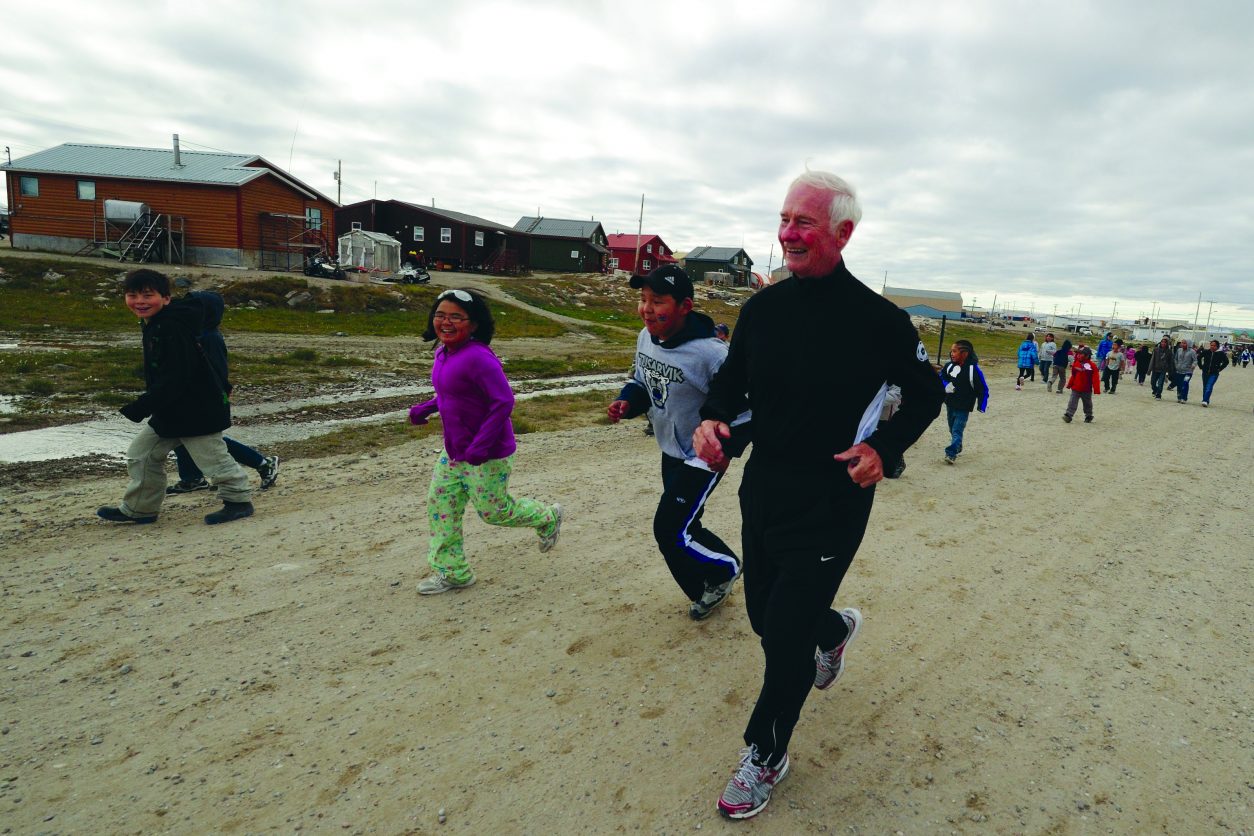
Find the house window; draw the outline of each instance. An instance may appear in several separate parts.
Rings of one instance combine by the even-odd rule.
[[[448,227],[442,227],[440,233],[440,239],[441,243],[451,243],[452,239],[452,230]]]
[[[416,242],[425,242],[425,228],[416,226],[413,229],[413,240]]]
[[[569,256],[573,259],[578,259],[579,257],[579,252],[576,250],[572,250]]]
[[[652,244],[647,244],[646,247],[646,252],[650,253],[650,255],[653,251],[653,249]]]
[[[306,228],[312,230],[322,230],[322,214],[320,208],[312,207],[305,208]]]
[[[644,259],[642,262],[642,270],[647,271],[651,270],[651,261],[648,259]]]
[[[20,177],[20,192],[21,196],[39,197],[39,182],[37,177],[27,176]]]
[[[612,269],[618,269],[619,265],[619,258],[611,258],[609,261],[609,267]]]
[[[484,237],[485,233],[482,231],[476,231],[474,240],[475,246],[480,247],[484,246]]]
[[[95,182],[88,180],[79,180],[77,183],[77,197],[81,200],[94,200],[96,195]]]
[[[352,221],[351,224],[351,231],[362,231],[362,222]]]

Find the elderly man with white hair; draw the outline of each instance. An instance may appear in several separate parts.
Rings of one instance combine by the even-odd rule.
[[[747,403],[754,413],[753,446],[740,491],[746,608],[766,658],[761,690],[745,731],[741,761],[718,802],[718,809],[729,818],[750,818],[766,806],[773,788],[789,772],[788,744],[810,690],[830,688],[844,671],[846,649],[861,629],[862,615],[856,608],[832,609],[838,588],[861,542],[871,510],[875,485],[939,413],[945,392],[908,315],[852,276],[841,255],[862,215],[854,190],[834,174],[808,171],[792,182],[781,209],[778,236],[791,277],[760,291],[743,306],[726,360],[712,381],[694,441],[695,450],[713,469],[726,468],[729,424]],[[891,421],[878,426],[886,392],[894,384],[902,389],[902,406]]]

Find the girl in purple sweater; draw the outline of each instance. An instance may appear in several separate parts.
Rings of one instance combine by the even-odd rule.
[[[492,525],[536,528],[541,553],[550,551],[557,541],[563,514],[560,504],[547,505],[530,499],[517,499],[509,495],[508,486],[516,444],[510,417],[515,399],[499,360],[489,347],[495,327],[488,305],[474,292],[457,289],[440,293],[429,314],[424,340],[438,340],[432,373],[435,398],[409,408],[409,421],[424,425],[433,413],[441,413],[445,449],[436,462],[427,499],[430,540],[428,562],[435,574],[419,583],[417,592],[427,595],[468,588],[476,579],[464,556],[462,522],[467,501],[472,502],[481,519]]]

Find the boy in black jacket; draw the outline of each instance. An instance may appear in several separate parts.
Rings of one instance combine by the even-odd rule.
[[[956,464],[956,457],[962,452],[964,431],[971,412],[978,400],[979,411],[986,412],[988,399],[988,388],[971,343],[966,340],[958,340],[952,346],[950,352],[950,362],[945,365],[940,374],[946,392],[945,403],[948,424],[951,432],[951,443],[944,449],[945,461],[951,465]]]
[[[146,524],[156,521],[167,486],[165,463],[170,451],[182,443],[205,475],[217,485],[225,507],[204,517],[207,524],[227,522],[253,515],[248,478],[228,452],[221,433],[230,426],[229,386],[225,352],[214,362],[197,341],[206,313],[197,300],[171,300],[169,277],[151,269],[138,269],[127,274],[124,284],[126,306],[142,320],[145,393],[119,411],[134,423],[150,418],[127,450],[128,486],[120,505],[99,507],[96,515],[110,522]]]

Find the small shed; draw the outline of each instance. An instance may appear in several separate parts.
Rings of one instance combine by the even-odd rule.
[[[343,268],[354,267],[391,274],[396,273],[401,267],[401,245],[398,240],[386,234],[359,229],[355,229],[339,237],[339,263]]]

